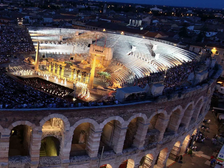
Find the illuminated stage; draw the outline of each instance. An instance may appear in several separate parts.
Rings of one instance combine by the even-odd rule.
[[[70,81],[64,81],[66,80],[56,78],[50,75],[48,71],[41,71],[41,73],[36,72],[30,69],[30,70],[20,70],[13,72],[11,70],[11,74],[19,78],[20,80],[21,78],[26,85],[26,80],[32,80],[37,79],[41,81],[41,80],[46,82],[44,83],[51,83],[56,85],[54,86],[57,86],[67,88],[68,92],[67,96],[66,94],[68,100],[72,100],[72,97],[77,97],[77,99],[84,101],[94,101],[99,100],[99,96],[93,94],[87,99],[78,98],[78,94],[82,91],[81,88],[82,87],[77,87],[75,91],[74,90],[74,83]],[[49,94],[51,94],[51,93],[44,91],[45,92]],[[67,98],[65,97],[59,97],[62,98]],[[60,96],[56,95],[54,95],[58,97]],[[44,90],[39,90],[42,91]],[[74,98],[73,101],[75,100]],[[29,73],[27,72],[29,71]],[[32,71],[32,75],[31,73]]]

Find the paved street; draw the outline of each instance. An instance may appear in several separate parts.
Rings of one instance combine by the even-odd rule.
[[[185,155],[183,158],[183,163],[176,163],[176,162],[172,165],[168,167],[170,168],[210,168],[210,161],[209,163],[208,159],[202,157],[194,156]]]
[[[198,143],[194,144],[198,147],[198,150],[194,152],[193,156],[192,157],[187,154],[186,153],[183,157],[183,163],[177,163],[175,162],[169,166],[167,167],[172,168],[210,168],[210,163],[209,159],[211,155],[216,155],[219,150],[221,147],[221,145],[213,145],[211,140],[214,135],[218,133],[218,128],[217,121],[214,114],[210,111],[209,111],[205,118],[205,119],[209,119],[211,120],[210,124],[207,124],[207,126],[211,129],[208,131],[204,131],[204,135],[207,136],[206,141],[205,139],[204,143]]]

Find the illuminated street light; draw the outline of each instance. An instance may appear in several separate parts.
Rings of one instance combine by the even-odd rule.
[[[214,48],[211,50],[213,54],[214,55],[215,55],[217,51],[216,47],[212,47]]]
[[[124,32],[122,30],[121,35],[124,35]]]
[[[103,31],[104,32],[107,30],[104,28]]]

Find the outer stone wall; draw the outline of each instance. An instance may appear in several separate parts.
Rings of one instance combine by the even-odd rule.
[[[0,131],[1,135],[0,144],[0,163],[1,167],[46,167],[51,166],[75,168],[95,168],[107,164],[106,166],[116,168],[126,160],[128,167],[140,167],[144,164],[149,164],[152,166],[161,168],[165,166],[166,161],[170,153],[174,153],[172,149],[175,143],[179,141],[178,147],[175,146],[175,151],[184,152],[189,142],[189,138],[202,121],[210,107],[211,97],[215,88],[216,80],[219,75],[218,73],[205,84],[188,89],[181,93],[173,93],[170,99],[164,96],[161,96],[153,102],[148,101],[128,104],[109,106],[62,109],[14,109],[0,111]],[[28,157],[19,157],[9,158],[8,155],[10,135],[11,130],[18,125],[27,125],[32,129],[31,132],[29,155]],[[70,156],[73,136],[75,130],[81,123],[90,123],[90,127],[89,132],[85,134],[86,142],[85,147],[86,155]],[[47,136],[53,136],[61,140],[60,147],[60,154],[56,157],[40,157],[40,152],[41,140]],[[112,120],[116,120],[111,142],[106,145],[104,153],[100,158],[101,150],[99,150],[102,135],[104,126]],[[53,118],[57,118],[63,121],[63,128],[58,131],[46,133],[46,129],[42,129],[45,122]],[[133,119],[136,119],[136,132],[134,136],[132,145],[126,149],[123,149],[125,140],[126,132],[130,129],[128,126]],[[147,160],[147,154],[150,154],[150,164]],[[150,138],[152,135],[157,137],[154,141]],[[153,123],[153,128],[149,125]]]

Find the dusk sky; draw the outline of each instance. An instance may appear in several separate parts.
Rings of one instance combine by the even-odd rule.
[[[221,9],[224,8],[224,0],[107,0],[105,1],[118,2],[134,3],[149,4],[162,5],[177,6],[181,6],[198,7],[213,8],[217,8]]]

